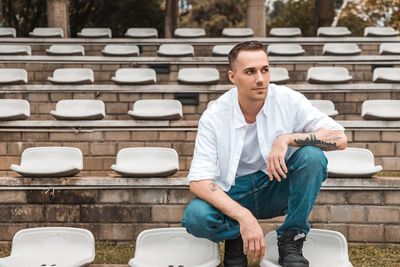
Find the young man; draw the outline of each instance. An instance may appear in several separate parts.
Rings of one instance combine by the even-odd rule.
[[[286,267],[305,267],[310,265],[302,254],[302,248],[305,237],[310,229],[308,218],[323,181],[326,177],[327,161],[322,150],[344,149],[347,144],[344,128],[312,106],[303,95],[284,86],[269,84],[270,77],[268,59],[264,45],[256,41],[251,41],[236,45],[229,54],[229,79],[236,87],[222,95],[204,113],[200,119],[192,164],[187,178],[189,182],[191,191],[196,197],[185,209],[182,223],[190,234],[217,242],[225,240],[224,267],[240,267],[247,266],[247,256],[256,259],[264,256],[265,250],[264,234],[256,219],[270,218],[287,214],[285,221],[278,229],[279,264]]]

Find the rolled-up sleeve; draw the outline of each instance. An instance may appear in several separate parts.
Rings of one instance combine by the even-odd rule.
[[[220,172],[218,167],[217,148],[216,135],[210,123],[204,115],[199,122],[193,157],[189,173],[187,177],[188,182],[201,180],[212,179],[216,179],[216,177],[220,176]]]
[[[327,115],[319,111],[316,107],[312,106],[311,102],[304,96],[298,93],[298,97],[296,103],[297,110],[296,114],[294,132],[312,132],[316,131],[321,128],[329,130],[336,130],[345,131],[344,127],[339,124],[334,120]]]

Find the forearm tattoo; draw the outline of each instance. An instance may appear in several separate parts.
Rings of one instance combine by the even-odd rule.
[[[323,136],[327,138],[326,139],[334,141],[335,142],[329,142],[317,139],[315,135],[316,134],[310,134],[310,136],[304,139],[294,139],[294,141],[297,145],[301,147],[304,146],[315,146],[320,148],[323,150],[333,150],[337,149],[337,145],[335,141],[337,141],[342,138],[335,136],[328,135],[330,136]]]
[[[217,191],[218,187],[215,183],[213,183],[213,182],[209,184],[209,187],[210,191],[214,192]]]

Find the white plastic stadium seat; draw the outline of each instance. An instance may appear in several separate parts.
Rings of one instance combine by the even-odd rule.
[[[30,115],[30,105],[28,101],[20,99],[0,99],[0,120],[23,120],[27,119]]]
[[[183,68],[185,69],[180,69],[178,73],[177,81],[182,84],[214,84],[218,83],[220,78],[218,70],[215,68]]]
[[[162,266],[177,267],[214,267],[218,266],[220,262],[219,255],[218,244],[202,238],[197,238],[190,234],[183,228],[161,228],[142,231],[137,238],[136,243],[135,256],[129,262],[129,267],[158,267]],[[156,251],[157,256],[154,255]]]
[[[16,36],[16,32],[15,28],[9,27],[0,27],[0,37],[4,38],[8,37],[12,37],[15,38]]]
[[[1,69],[0,70],[0,84],[24,84],[28,83],[28,75],[27,70],[23,69],[3,68]]]
[[[156,53],[160,56],[194,56],[194,49],[192,45],[186,44],[161,44]]]
[[[267,51],[268,55],[275,56],[293,56],[302,55],[306,52],[305,51],[300,44],[272,44],[268,46]]]
[[[363,119],[370,120],[400,120],[400,100],[368,100],[363,102],[361,110],[361,115]]]
[[[86,266],[94,260],[95,256],[95,243],[94,238],[91,232],[85,229],[65,227],[43,227],[39,228],[31,228],[18,231],[13,237],[11,255],[8,257],[0,258],[0,267],[25,267],[29,266],[46,267],[77,267]]]
[[[82,153],[78,148],[70,147],[35,147],[29,148],[23,151],[21,158],[21,165],[11,164],[11,170],[16,172],[23,176],[32,177],[58,177],[73,176],[79,173],[83,168],[83,162]]]
[[[381,43],[380,46],[379,51],[381,55],[400,55],[400,43]]]
[[[282,67],[270,67],[269,72],[270,70],[270,82],[273,83],[282,83],[286,82],[290,80],[289,74],[287,69]]]
[[[351,35],[351,31],[346,27],[319,27],[317,31],[317,36],[324,37],[344,37],[349,36]]]
[[[352,80],[352,76],[348,72],[347,68],[343,67],[311,67],[308,69],[307,76],[307,81],[310,83],[346,83]]]
[[[0,55],[31,55],[31,47],[28,45],[18,45],[14,44],[12,45],[0,45]]]
[[[121,68],[116,71],[115,76],[112,77],[111,80],[118,84],[152,84],[156,83],[156,73],[153,69],[147,68]]]
[[[297,37],[301,36],[301,29],[297,27],[280,27],[278,28],[272,28],[269,33],[269,36],[278,37]]]
[[[89,84],[94,82],[94,75],[93,70],[92,70],[88,68],[66,68],[62,69],[56,69],[53,73],[53,77],[48,77],[48,80],[53,83],[58,84]]]
[[[133,104],[132,110],[128,111],[129,115],[136,119],[149,120],[174,120],[182,118],[182,106],[181,102],[177,100],[167,99],[147,99],[145,100],[138,100]]]
[[[317,229],[311,229],[307,236],[303,246],[303,256],[308,259],[310,263],[309,267],[353,267],[349,259],[347,242],[344,236],[339,232],[329,230]],[[272,231],[265,236],[266,246],[266,252],[264,257],[260,263],[260,267],[281,267],[278,263],[279,257],[277,243],[277,235],[276,231]]]
[[[230,51],[232,50],[235,45],[214,45],[212,49],[212,55],[215,56],[228,56]]]
[[[329,100],[309,100],[313,106],[323,113],[331,117],[334,117],[338,115],[338,111],[336,110],[333,102]]]
[[[396,68],[386,67],[382,67],[378,68],[375,68],[373,72],[373,82],[382,83],[399,83],[400,81],[400,67]]]
[[[328,43],[323,46],[323,55],[344,55],[342,56],[349,55],[357,55],[361,53],[362,52],[358,45],[355,43]]]
[[[125,34],[126,37],[137,38],[152,38],[152,37],[156,38],[158,37],[158,33],[157,29],[153,28],[129,28]]]
[[[123,45],[113,44],[111,45],[106,45],[102,51],[103,55],[106,56],[138,56],[140,52],[139,49],[140,48],[136,45],[122,44]]]
[[[61,28],[40,27],[39,27],[38,28],[34,28],[34,30],[28,34],[32,37],[43,38],[61,38],[64,36],[63,29]]]
[[[391,27],[366,27],[364,30],[364,36],[369,37],[389,37],[398,36],[399,34],[400,33],[393,28]]]
[[[81,30],[82,31],[77,33],[78,37],[91,38],[110,38],[112,37],[112,33],[110,28],[84,28]]]
[[[362,148],[347,148],[344,150],[340,150],[324,152],[328,160],[328,177],[370,177],[376,173],[383,170],[381,165],[375,166],[373,153],[370,150]]]
[[[80,45],[66,45],[60,44],[62,45],[51,45],[46,51],[48,55],[54,55],[59,56],[66,55],[70,56],[71,55],[78,55],[83,56],[84,54],[84,47]]]
[[[222,36],[227,37],[232,37],[236,38],[245,37],[251,37],[255,34],[254,33],[253,29],[249,28],[224,28],[222,32]]]
[[[177,28],[176,30],[175,28],[174,35],[175,37],[192,38],[204,37],[206,34],[204,29],[202,28]]]
[[[163,177],[172,175],[179,170],[179,160],[177,152],[173,148],[143,147],[137,147],[133,148],[125,148],[120,150],[117,155],[116,163],[111,166],[112,170],[123,176],[130,177]]]
[[[86,99],[82,100],[75,99],[71,100],[62,100],[58,101],[56,105],[56,109],[51,111],[50,114],[54,116],[56,119],[63,120],[99,120],[105,118],[105,105],[103,101],[99,100],[90,100]]]

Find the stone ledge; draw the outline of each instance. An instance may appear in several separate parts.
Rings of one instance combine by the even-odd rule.
[[[231,84],[205,85],[192,85],[170,84],[140,85],[127,85],[105,84],[79,85],[62,85],[40,84],[30,84],[26,85],[0,85],[0,93],[17,92],[29,93],[38,92],[46,92],[50,93],[65,92],[91,92],[134,93],[216,93],[224,93],[235,86]],[[288,87],[301,92],[329,93],[338,92],[344,93],[347,92],[369,92],[373,93],[384,92],[391,92],[400,91],[400,84],[392,83],[365,83],[331,84],[312,84],[306,83],[284,84]]]
[[[90,121],[86,120],[68,121],[46,120],[7,121],[0,121],[0,128],[5,127],[10,131],[18,131],[22,128],[68,128],[72,131],[80,131],[79,128],[105,128],[104,131],[108,128],[135,128],[139,130],[157,130],[157,128],[170,129],[179,128],[179,130],[196,131],[198,124],[197,120],[164,121],[153,121],[135,120],[100,120]],[[337,122],[343,126],[348,130],[356,129],[365,130],[370,129],[377,130],[400,129],[400,121],[377,121],[355,120],[338,120]],[[48,131],[52,131],[56,129],[48,129]]]
[[[130,63],[134,65],[139,63],[144,64],[165,64],[170,65],[177,64],[181,65],[185,64],[196,65],[227,65],[228,61],[226,57],[117,57],[95,56],[59,56],[37,55],[25,56],[27,55],[5,55],[0,57],[0,61],[4,64],[11,62],[36,63],[41,64],[57,63],[60,64],[64,63],[85,64],[105,64],[126,63]],[[289,63],[293,64],[302,63],[316,63],[320,64],[329,63],[354,64],[358,65],[363,64],[400,64],[400,56],[392,55],[357,55],[353,56],[298,56],[294,57],[290,56],[269,56],[269,62],[273,64],[280,63]]]
[[[0,177],[0,190],[40,190],[53,188],[66,190],[69,189],[116,189],[139,188],[187,188],[187,182],[183,177],[163,178],[137,178],[111,177],[103,177],[89,176],[87,177],[46,178],[33,178],[11,177]],[[321,190],[400,190],[400,178],[392,177],[379,177],[375,178],[330,178],[325,181]]]
[[[291,37],[287,38],[271,37],[230,38],[220,37],[215,37],[213,38],[210,37],[206,38],[185,38],[184,42],[196,45],[206,45],[225,44],[229,43],[233,44],[238,43],[243,41],[256,40],[266,44],[275,43],[289,43],[312,44],[319,44],[343,42],[352,42],[378,44],[388,42],[400,42],[400,37],[338,37],[334,38],[324,37]],[[181,43],[182,39],[173,38],[169,39],[163,38],[99,38],[92,39],[88,38],[33,38],[20,37],[16,38],[1,38],[0,43],[5,43],[9,44],[16,43],[43,44],[49,45],[54,43],[83,44],[97,44],[101,45],[108,44],[133,42],[138,45],[146,44],[153,45],[159,45],[165,43]]]

